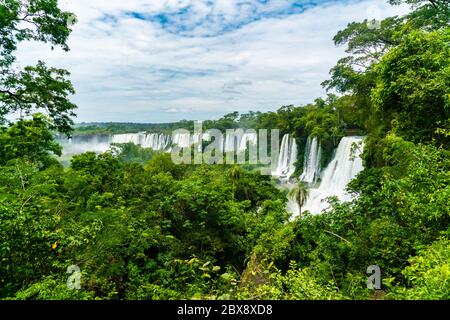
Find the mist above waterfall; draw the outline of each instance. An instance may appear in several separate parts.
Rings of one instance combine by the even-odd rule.
[[[111,141],[110,136],[104,135],[91,135],[87,136],[75,136],[71,138],[67,138],[59,137],[57,139],[61,145],[63,149],[63,157],[79,154],[90,151],[98,153],[102,153],[108,150],[110,146]]]

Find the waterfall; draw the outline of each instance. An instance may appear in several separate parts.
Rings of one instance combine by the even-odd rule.
[[[173,137],[173,143],[179,147],[182,148],[188,148],[191,144],[191,134],[189,133],[175,133]]]
[[[235,142],[236,134],[227,132],[225,135],[224,150],[224,152],[234,152],[235,148]]]
[[[141,141],[139,140],[141,140],[140,135],[142,134],[138,134],[132,133],[134,134],[121,134],[113,135],[112,139],[112,143],[122,144],[125,143],[133,143],[137,145],[139,145]]]
[[[289,179],[294,173],[296,169],[295,164],[297,160],[297,144],[294,138],[291,139],[290,147],[288,167],[287,178]]]
[[[288,180],[292,175],[295,171],[295,163],[297,160],[297,146],[296,142],[294,138],[290,138],[289,134],[285,134],[283,137],[276,169],[272,173],[273,176],[286,179]]]
[[[79,154],[90,151],[98,153],[102,153],[108,150],[111,142],[111,136],[102,134],[100,135],[80,135],[69,138],[62,136],[57,136],[56,139],[61,145],[63,149],[63,156]]]
[[[247,148],[247,143],[249,143],[253,145],[257,145],[258,137],[256,133],[257,132],[247,132],[242,135],[242,136],[238,141],[238,146],[237,148],[238,152],[242,152],[246,150]]]
[[[312,213],[319,213],[329,207],[326,198],[333,196],[337,196],[340,201],[350,201],[353,197],[346,192],[347,185],[357,174],[363,170],[362,160],[360,156],[363,148],[363,137],[344,137],[340,142],[334,157],[322,173],[322,179],[319,187],[310,189],[308,200],[302,210],[308,210]],[[357,147],[353,149],[353,147],[355,142]]]
[[[150,148],[154,150],[159,151],[165,150],[169,147],[170,143],[170,139],[168,135],[162,134],[150,133],[152,134],[147,134],[142,136],[140,140],[140,145],[144,148]]]
[[[201,133],[194,133],[192,136],[192,143],[197,145],[197,151],[200,152],[202,151],[202,143],[203,137]]]
[[[208,141],[212,139],[209,133],[177,133],[172,136],[161,133],[151,133],[142,132],[138,133],[130,133],[99,136],[79,136],[69,139],[61,137],[57,139],[62,143],[65,150],[72,151],[71,153],[80,153],[88,151],[104,152],[108,150],[111,143],[119,144],[132,143],[140,146],[144,148],[150,148],[156,151],[163,151],[170,152],[172,143],[182,148],[187,148],[194,144],[198,144],[198,151],[201,152],[202,145],[202,141]],[[224,148],[222,151],[227,152],[241,152],[247,150],[247,144],[257,145],[258,140],[258,136],[256,132],[245,132],[241,129],[232,133],[222,134],[219,144]],[[293,163],[287,162],[288,169],[283,173],[292,172]],[[296,146],[290,145],[291,150],[293,147],[296,154]],[[290,159],[288,155],[286,159]]]
[[[233,132],[228,132],[225,134],[224,145],[224,152],[235,152],[239,153],[245,151],[247,148],[248,141],[250,144],[257,145],[257,141],[258,137],[256,132],[246,132],[242,129],[238,129]]]
[[[133,143],[140,146],[144,148],[150,148],[157,151],[162,151],[167,150],[170,145],[170,136],[163,134],[152,133],[148,134],[144,133],[134,133],[132,134],[121,134],[113,135],[111,142],[119,144],[128,143]]]
[[[320,167],[321,155],[322,151],[320,142],[319,142],[317,137],[312,138],[308,137],[304,155],[304,159],[303,172],[299,179],[310,184],[317,182],[320,176]]]

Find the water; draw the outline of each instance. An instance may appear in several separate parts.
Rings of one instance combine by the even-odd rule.
[[[320,164],[322,151],[320,142],[319,142],[317,137],[312,138],[308,137],[306,146],[305,150],[303,172],[299,179],[310,184],[317,182],[320,177]]]
[[[106,135],[88,135],[84,136],[76,136],[72,138],[58,137],[57,140],[63,148],[63,155],[74,155],[79,154],[90,151],[98,153],[103,153],[109,149],[111,140],[110,136]]]
[[[297,160],[297,145],[295,139],[291,138],[289,134],[285,134],[283,137],[276,169],[272,172],[272,176],[279,178],[283,180],[289,180],[295,171],[295,163]]]
[[[238,141],[238,145],[237,148],[238,152],[242,152],[246,150],[249,142],[252,145],[257,145],[258,141],[258,137],[256,132],[245,132]]]
[[[112,138],[112,143],[122,144],[129,143],[133,143],[140,146],[142,137],[143,134],[138,133],[136,134],[121,134],[113,135]]]
[[[143,135],[143,136],[139,141],[141,146],[145,148],[150,148],[157,151],[164,150],[168,149],[170,146],[170,137],[166,135],[162,134],[152,133],[151,134]]]
[[[295,164],[297,160],[297,144],[294,138],[292,138],[290,143],[290,147],[288,165],[287,178],[289,179],[294,173],[296,169]]]
[[[57,138],[63,146],[63,150],[64,154],[77,154],[89,151],[93,151],[99,153],[107,151],[112,143],[122,144],[127,143],[133,143],[141,146],[145,148],[150,148],[157,151],[165,151],[170,152],[172,143],[182,148],[190,147],[192,144],[196,144],[199,152],[202,147],[202,140],[206,141],[210,141],[210,136],[207,132],[202,134],[198,133],[191,134],[189,133],[177,133],[172,136],[160,133],[148,133],[142,132],[140,133],[134,133],[118,134],[110,136],[106,135],[102,136],[98,135],[86,136],[77,136],[72,139]],[[257,134],[252,132],[246,132],[242,131],[237,133],[223,135],[221,144],[226,152],[233,152],[237,150],[240,152],[247,150],[248,143],[257,145]]]
[[[363,164],[360,156],[363,150],[363,137],[343,137],[332,160],[325,169],[322,174],[322,179],[318,187],[310,189],[310,194],[302,211],[308,210],[312,213],[319,213],[328,208],[329,205],[326,199],[332,196],[337,196],[340,201],[350,201],[353,197],[346,192],[347,185],[357,174],[363,170]],[[358,146],[353,150],[354,145]]]
[[[193,142],[192,143],[192,138],[190,133],[177,133],[173,135],[173,143],[181,148],[188,148]]]
[[[321,176],[321,181],[318,187],[310,189],[310,195],[302,211],[308,210],[313,214],[319,213],[329,207],[326,198],[335,195],[342,201],[349,201],[353,197],[345,191],[347,185],[363,168],[362,161],[360,157],[363,147],[363,137],[344,137],[341,141],[332,160],[326,168],[321,172],[320,167],[321,148],[319,139],[309,137],[305,150],[304,172],[299,179],[313,185]],[[65,156],[91,151],[99,153],[107,151],[112,143],[132,143],[156,150],[169,152],[172,143],[182,147],[188,147],[195,143],[201,148],[201,140],[208,141],[210,137],[207,133],[203,134],[176,134],[172,137],[161,133],[134,133],[130,134],[78,136],[71,139],[58,138],[63,147],[63,152]],[[297,145],[295,139],[286,133],[283,137],[276,168],[272,173],[273,176],[280,179],[283,188],[290,189],[296,185],[288,183],[295,171],[295,163],[297,159]],[[238,150],[245,151],[248,143],[257,145],[258,137],[254,132],[227,134],[221,137],[221,144],[226,151]],[[299,209],[295,202],[289,199],[287,207],[294,215],[298,215]],[[352,158],[352,147],[354,143],[361,144],[355,151]]]
[[[225,136],[224,148],[224,152],[234,152],[235,148],[235,138],[236,138],[235,134],[231,134],[227,132]]]

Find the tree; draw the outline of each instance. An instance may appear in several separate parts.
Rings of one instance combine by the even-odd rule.
[[[306,202],[309,196],[309,189],[308,185],[304,182],[303,181],[299,181],[297,185],[298,186],[296,186],[290,190],[288,196],[298,204],[299,208],[299,215],[301,216],[302,212],[301,210],[304,205]]]
[[[238,184],[242,174],[241,168],[238,165],[234,165],[230,168],[229,172],[229,176],[232,181],[234,186],[237,184]]]
[[[49,43],[53,46],[60,46],[65,52],[69,50],[66,41],[71,31],[70,26],[76,20],[74,15],[59,9],[57,0],[4,0],[0,5],[0,125],[7,123],[6,115],[18,112],[21,118],[32,114],[37,111],[41,111],[47,114],[51,120],[51,128],[64,133],[70,133],[73,122],[70,117],[76,116],[72,111],[77,107],[68,100],[68,95],[75,93],[72,84],[65,78],[70,75],[66,70],[49,68],[41,61],[34,67],[25,67],[23,71],[16,71],[14,51],[15,53],[18,43],[27,40],[39,41]]]
[[[436,30],[443,28],[448,27],[450,14],[450,2],[447,0],[389,0],[389,3],[393,5],[407,4],[411,5],[414,10],[406,16],[409,22],[414,28],[418,28],[423,29],[429,31]]]
[[[371,28],[366,20],[359,22],[353,22],[348,24],[346,28],[338,32],[333,39],[336,46],[347,45],[346,51],[349,55],[339,60],[336,66],[330,70],[331,79],[324,81],[322,85],[328,89],[334,88],[341,92],[361,92],[360,83],[370,84],[367,79],[371,74],[370,70],[372,65],[379,62],[382,57],[391,49],[398,45],[404,37],[414,30],[420,29],[431,31],[442,29],[448,27],[450,12],[450,3],[446,0],[390,0],[391,5],[399,5],[403,3],[410,4],[414,10],[410,13],[402,17],[388,17],[380,22],[379,28]]]
[[[44,166],[56,162],[49,154],[50,152],[56,155],[61,155],[61,147],[58,143],[54,141],[53,135],[49,128],[48,118],[40,114],[34,114],[32,120],[21,120],[12,125],[8,128],[0,128],[0,165],[4,165],[9,161],[15,159],[23,159]]]
[[[411,141],[418,142],[430,142],[434,139],[446,145],[450,145],[450,142],[447,137],[436,134],[436,130],[446,121],[450,118],[450,27],[445,31],[438,31],[431,33],[416,31],[412,32],[395,48],[390,51],[375,68],[377,75],[377,82],[372,94],[372,99],[378,119],[387,124],[387,128],[394,130],[399,135]]]

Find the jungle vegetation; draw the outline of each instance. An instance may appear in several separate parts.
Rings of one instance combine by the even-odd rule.
[[[68,49],[71,13],[62,11],[55,0],[4,0],[0,7],[0,299],[446,299],[450,299],[450,7],[447,0],[389,0],[392,5],[407,3],[413,7],[409,15],[382,20],[379,28],[370,28],[367,21],[353,22],[335,35],[334,44],[346,46],[347,56],[338,61],[323,85],[330,93],[304,106],[285,106],[274,112],[233,113],[204,125],[220,129],[237,127],[274,128],[294,135],[301,146],[309,135],[320,137],[329,159],[332,150],[348,132],[361,132],[368,136],[364,156],[365,169],[348,186],[358,197],[351,202],[342,203],[330,198],[332,208],[319,216],[305,212],[293,220],[285,210],[286,194],[279,190],[270,178],[238,166],[216,165],[174,165],[169,154],[148,151],[133,145],[120,146],[119,151],[100,154],[89,152],[73,157],[69,168],[64,168],[54,157],[62,152],[53,133],[72,134],[76,106],[69,100],[74,91],[68,71],[49,67],[43,62],[19,70],[14,62],[18,42],[34,40]],[[366,288],[366,268],[376,264],[382,269],[382,291],[373,291]],[[67,267],[77,265],[81,272],[80,290],[71,290],[67,285]],[[94,126],[75,129],[92,133],[102,130],[112,133],[115,129]],[[8,121],[8,115],[19,112],[23,117],[14,122]],[[188,127],[188,122],[175,126]]]

